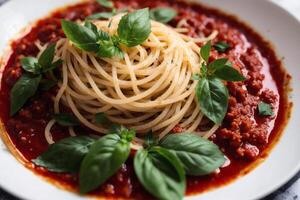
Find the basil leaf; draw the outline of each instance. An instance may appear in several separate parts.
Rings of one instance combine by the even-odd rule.
[[[60,59],[56,61],[49,66],[50,67],[43,68],[42,72],[45,73],[53,70],[59,67],[60,66],[62,66],[63,62],[64,61]]]
[[[108,0],[96,0],[99,4],[105,7],[109,8],[113,8],[114,6],[113,7],[113,2],[112,2]]]
[[[56,84],[57,86],[57,81],[51,80],[42,80],[40,83],[40,84],[39,88],[44,91],[47,91],[54,87]]]
[[[62,20],[62,28],[67,38],[71,41],[79,48],[86,51],[92,52],[96,52],[99,48],[99,44],[97,44],[97,34],[95,34],[95,32],[89,28],[70,21],[64,20]]]
[[[117,13],[109,12],[102,12],[98,13],[88,16],[86,19],[90,20],[103,19],[109,19],[115,15]]]
[[[217,51],[222,53],[226,52],[227,49],[230,48],[230,45],[227,43],[223,41],[221,41],[217,43],[214,45],[214,47]]]
[[[146,8],[145,9],[141,9],[123,16],[121,20],[120,21],[118,28],[118,34],[122,43],[129,47],[137,46],[138,45],[144,42],[149,36],[151,32],[151,26],[150,19],[149,10],[150,9]]]
[[[167,8],[159,7],[161,8],[157,8],[150,10],[150,18],[154,20],[162,23],[166,23],[170,22],[173,18],[177,16],[177,14],[176,10],[175,10],[171,8]]]
[[[111,134],[103,137],[97,141],[91,146],[90,151],[86,156],[81,164],[79,178],[80,176],[80,192],[83,194],[91,191],[95,189],[103,183],[118,171],[122,165],[126,161],[129,156],[130,152],[130,140],[123,139],[120,135],[115,134]]]
[[[209,62],[208,68],[209,72],[214,74],[215,72],[216,71],[222,68],[224,68],[228,61],[228,59],[226,58],[220,58],[222,59],[217,59],[210,63]]]
[[[95,116],[95,120],[97,124],[103,124],[109,122],[109,120],[106,115],[107,114],[100,112],[102,113],[97,113]]]
[[[108,57],[110,58],[116,55],[120,56],[120,54],[122,58],[123,53],[118,46],[115,46],[112,41],[107,41],[105,40],[100,42],[101,44],[97,53],[98,56],[103,57]]]
[[[88,152],[90,146],[96,141],[90,137],[82,136],[77,136],[75,137],[70,137],[62,140],[50,146],[46,152],[45,152],[37,158],[31,161],[36,165],[47,168],[49,171],[58,172],[79,172],[80,164],[84,157]]]
[[[109,41],[111,38],[108,33],[101,30],[98,30],[98,36],[99,40],[104,40]]]
[[[274,114],[273,110],[271,105],[264,102],[260,102],[258,105],[258,107],[259,115],[264,116],[273,116]]]
[[[184,170],[178,158],[171,153],[164,149],[159,147],[153,147],[149,151],[142,149],[137,152],[134,159],[134,166],[135,172],[139,180],[146,190],[154,196],[159,199],[170,200],[181,200],[184,196],[185,189],[186,185],[186,181],[185,177]]]
[[[234,82],[235,81],[245,81],[246,79],[239,71],[232,67],[225,65],[224,67],[219,69],[215,71],[214,75],[219,78],[223,80]]]
[[[208,42],[203,46],[202,47],[200,50],[200,54],[203,59],[206,63],[208,63],[211,49],[211,43],[210,41]]]
[[[167,136],[160,142],[160,146],[170,150],[179,158],[181,162],[184,166],[185,170],[188,175],[193,175],[197,176],[210,174],[223,165],[225,161],[224,154],[220,150],[218,146],[208,140],[198,136],[192,134],[186,133],[180,134],[171,134]]]
[[[74,115],[66,113],[62,113],[58,114],[55,114],[53,117],[57,123],[61,125],[62,126],[76,126],[80,125],[80,122],[79,121]]]
[[[98,35],[98,29],[96,25],[88,21],[86,21],[84,25],[86,27],[93,31],[96,36]]]
[[[157,136],[153,135],[153,132],[151,131],[149,131],[146,136],[145,139],[145,146],[148,148],[152,147],[158,144],[159,138]]]
[[[36,74],[39,74],[40,72],[40,68],[38,64],[38,60],[36,58],[32,57],[25,57],[21,59],[21,64],[23,69],[28,72]]]
[[[39,84],[41,80],[41,75],[35,76],[28,74],[23,74],[20,79],[16,82],[12,89],[10,93],[10,103],[11,101],[10,108],[10,115],[12,116],[16,114],[24,105],[28,100],[30,97],[34,96],[38,88]]]
[[[42,69],[46,69],[50,67],[54,58],[55,54],[55,50],[56,44],[52,44],[50,45],[43,51],[38,60],[38,64],[40,65]]]
[[[221,124],[224,118],[227,111],[228,105],[228,95],[229,97],[228,91],[226,87],[221,80],[215,77],[209,77],[207,78],[202,78],[199,82],[196,89],[196,94],[200,107],[201,110],[205,115],[207,117],[212,121],[217,124]]]

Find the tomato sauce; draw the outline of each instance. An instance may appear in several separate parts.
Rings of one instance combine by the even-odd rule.
[[[225,184],[248,172],[268,155],[270,149],[278,140],[287,120],[291,106],[288,101],[287,96],[288,88],[287,84],[290,77],[285,71],[276,56],[272,47],[259,35],[249,27],[233,16],[228,15],[216,10],[197,5],[176,1],[115,0],[115,7],[134,9],[147,7],[152,8],[162,6],[172,7],[178,11],[178,16],[170,22],[170,26],[176,26],[179,21],[185,20],[183,27],[188,29],[188,35],[195,36],[200,33],[207,36],[215,30],[220,34],[211,42],[225,41],[231,47],[224,53],[220,53],[214,49],[210,58],[212,60],[226,56],[232,62],[234,67],[247,77],[246,82],[227,83],[230,95],[228,112],[222,126],[210,139],[220,146],[221,150],[226,154],[230,161],[229,165],[220,169],[220,172],[201,177],[187,177],[187,195],[200,193]],[[51,98],[57,91],[56,87],[47,92],[40,92],[25,105],[16,116],[9,117],[9,93],[13,85],[23,73],[20,63],[20,59],[25,56],[37,56],[38,50],[34,43],[37,39],[43,44],[56,41],[64,35],[60,23],[61,18],[72,20],[82,20],[94,13],[106,10],[93,1],[85,1],[85,2],[55,11],[48,17],[37,22],[27,34],[21,38],[12,42],[12,52],[5,64],[1,82],[0,99],[0,116],[7,132],[3,137],[23,157],[22,161],[36,173],[69,190],[78,191],[78,176],[73,174],[52,173],[45,169],[33,165],[30,161],[44,152],[48,147],[44,134],[44,130],[53,112],[53,103]],[[154,199],[144,190],[134,174],[132,163],[132,158],[122,166],[118,173],[90,195],[110,198]],[[271,104],[276,114],[272,117],[260,117],[257,112],[257,104],[262,101]],[[69,136],[68,130],[56,124],[51,131],[55,141]],[[83,134],[88,130],[81,126],[76,132]],[[180,131],[180,124],[175,129]]]

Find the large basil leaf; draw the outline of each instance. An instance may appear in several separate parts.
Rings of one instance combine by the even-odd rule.
[[[209,62],[208,69],[209,71],[214,73],[216,71],[220,69],[225,67],[225,66],[228,61],[228,59],[226,58],[220,58],[222,59],[217,59],[210,63]]]
[[[95,34],[95,32],[89,28],[70,21],[64,20],[62,20],[62,28],[67,38],[74,43],[77,47],[86,51],[95,52],[98,50],[99,46],[99,44],[97,44],[97,34]]]
[[[130,153],[130,141],[125,139],[121,136],[117,134],[111,134],[103,137],[93,144],[89,152],[84,159],[81,165],[80,172],[80,192],[84,194],[91,191],[95,189],[103,183],[114,174],[119,170],[122,165],[127,159]]]
[[[77,136],[75,137],[70,137],[62,140],[50,146],[46,152],[45,152],[36,159],[32,160],[32,162],[39,166],[46,167],[49,171],[60,172],[78,172],[79,170],[80,164],[85,155],[89,152],[89,147],[96,141],[90,137],[82,136]]]
[[[201,111],[205,114],[206,118],[207,117],[215,123],[217,124],[221,124],[226,114],[228,106],[228,90],[224,84],[221,80],[215,77],[209,77],[205,78],[203,77],[199,82],[196,89],[196,96],[197,96]]]
[[[214,75],[219,78],[223,80],[234,82],[235,81],[245,81],[246,79],[239,71],[232,67],[225,65],[225,66],[215,71]]]
[[[177,16],[177,14],[176,10],[175,10],[171,8],[167,8],[161,7],[159,8],[151,9],[150,11],[150,15],[151,19],[155,20],[156,21],[163,23],[167,23],[171,21],[173,18]]]
[[[119,24],[118,29],[118,34],[121,40],[121,43],[125,44],[126,46],[131,47],[138,45],[144,42],[149,36],[151,32],[151,27],[149,10],[150,9],[146,8],[144,9],[138,10],[132,13],[130,13],[122,17]]]
[[[167,136],[160,142],[160,146],[170,150],[178,157],[184,166],[185,170],[187,174],[196,176],[209,174],[213,172],[225,163],[225,159],[223,154],[220,150],[217,145],[201,137],[192,134],[186,133],[180,134],[171,134]]]
[[[184,170],[178,158],[171,153],[164,149],[159,147],[154,147],[149,150],[150,151],[142,149],[138,151],[134,159],[134,166],[135,172],[139,180],[147,191],[157,198],[165,200],[181,200],[184,195],[186,184],[186,182]]]
[[[39,84],[41,80],[41,75],[35,76],[28,74],[23,74],[20,79],[16,82],[12,89],[10,93],[10,115],[12,116],[18,112],[24,105],[28,100],[31,97],[35,94],[38,88]]]

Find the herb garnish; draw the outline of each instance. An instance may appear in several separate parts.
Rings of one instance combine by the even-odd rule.
[[[258,109],[259,115],[264,116],[273,116],[274,114],[273,110],[271,105],[264,102],[260,102],[258,105]]]
[[[227,87],[224,84],[222,80],[227,81],[244,81],[245,77],[242,75],[235,69],[231,66],[232,64],[225,58],[217,59],[212,62],[209,62],[209,59],[211,47],[211,43],[209,42],[200,49],[200,54],[204,61],[202,65],[200,74],[192,76],[194,79],[199,80],[198,84],[196,88],[196,94],[201,110],[205,115],[207,117],[216,124],[221,124],[224,118],[227,111],[228,105],[228,98],[229,96]]]
[[[109,120],[106,115],[105,113],[101,112],[102,113],[97,113],[95,116],[95,122],[98,124],[103,124],[109,122]]]
[[[177,16],[177,11],[171,8],[158,7],[150,10],[150,18],[154,20],[162,23],[166,23],[170,22],[173,18]]]
[[[32,96],[34,96],[40,84],[44,74],[53,70],[62,64],[62,60],[53,61],[55,53],[55,44],[51,44],[44,50],[38,59],[33,57],[25,57],[21,59],[21,63],[22,67],[25,71],[25,72],[14,85],[10,93],[10,99],[11,103],[10,108],[10,115],[12,116],[16,114]],[[48,87],[43,89],[48,89]]]
[[[225,161],[223,154],[214,143],[190,133],[175,134],[171,134],[159,141],[151,132],[149,132],[143,149],[138,150],[134,158],[134,170],[139,180],[146,190],[159,199],[174,200],[178,200],[183,198],[186,186],[186,174],[196,176],[209,174],[223,165]],[[32,161],[37,165],[45,167],[51,171],[60,172],[79,172],[80,190],[82,194],[87,193],[97,188],[119,170],[128,158],[130,151],[130,143],[133,139],[135,135],[135,131],[126,129],[125,127],[118,125],[114,125],[109,134],[97,140],[90,139],[86,137],[70,137],[50,146],[48,150],[36,159]]]
[[[96,0],[97,2],[98,3],[103,6],[109,8],[113,8],[114,6],[112,1],[106,0]]]
[[[76,126],[80,125],[80,123],[78,119],[73,115],[68,113],[59,113],[61,114],[57,114],[53,115],[54,120],[59,124],[62,126]]]
[[[149,10],[147,9],[141,9],[123,16],[119,24],[117,32],[119,34],[111,36],[107,33],[101,30],[98,30],[94,24],[90,22],[86,22],[84,26],[67,20],[62,20],[62,27],[65,34],[67,38],[71,41],[80,49],[90,52],[94,53],[101,57],[109,57],[118,56],[123,59],[123,53],[119,46],[122,44],[131,47],[138,45],[142,43],[149,37],[151,30],[150,18],[149,14]]]
[[[230,45],[227,43],[223,41],[219,41],[221,42],[217,42],[214,46],[214,47],[217,51],[222,53],[226,52],[227,49],[230,48]]]

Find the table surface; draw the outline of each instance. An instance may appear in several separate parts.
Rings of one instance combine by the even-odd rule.
[[[286,184],[276,191],[263,199],[261,200],[300,200],[300,171],[297,175]],[[272,0],[288,10],[295,16],[300,20],[300,0]],[[19,199],[4,191],[0,189],[0,200],[19,200]],[[0,0],[0,5],[1,5],[7,1],[9,0]]]

